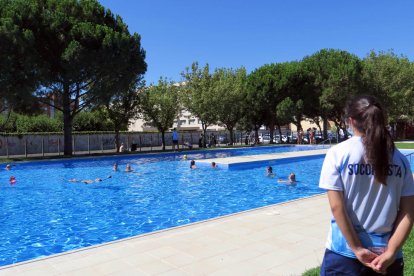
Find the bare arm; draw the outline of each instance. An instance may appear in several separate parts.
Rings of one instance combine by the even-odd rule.
[[[385,272],[389,265],[390,265],[394,262],[396,253],[400,250],[410,233],[413,226],[414,218],[414,196],[409,196],[405,197],[401,197],[400,203],[400,207],[398,215],[395,223],[394,230],[393,234],[392,234],[385,252],[379,256],[372,262],[375,267],[375,271]]]
[[[371,263],[378,255],[367,249],[363,247],[361,242],[353,226],[349,216],[347,213],[345,205],[343,196],[343,192],[330,190],[328,193],[328,197],[332,213],[335,219],[337,224],[345,238],[348,244],[360,262],[364,264],[365,266],[372,267]]]

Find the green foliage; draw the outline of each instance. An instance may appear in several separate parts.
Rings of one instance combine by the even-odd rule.
[[[381,52],[377,53],[372,50],[367,57],[363,61],[363,77],[365,88],[367,92],[376,96],[380,99],[389,113],[389,118],[390,122],[396,122],[402,120],[414,120],[414,66],[405,56],[398,56],[392,52]]]
[[[160,79],[158,85],[153,85],[142,91],[140,93],[141,110],[145,121],[156,127],[162,133],[163,150],[165,150],[165,131],[172,127],[174,120],[178,115],[181,109],[178,93],[179,87],[172,82],[168,83],[165,79]]]
[[[403,254],[405,266],[404,269],[404,275],[414,275],[414,230],[412,230],[410,234],[403,247]]]
[[[315,267],[317,268],[313,268],[309,270],[308,270],[301,275],[303,276],[319,276],[320,274],[320,267]]]
[[[251,122],[256,126],[260,122],[269,127],[270,131],[271,141],[273,140],[273,131],[276,126],[280,126],[289,122],[294,121],[294,117],[301,118],[303,113],[302,92],[304,90],[306,82],[301,71],[300,63],[293,62],[289,63],[269,64],[257,69],[250,74],[248,79],[247,100],[252,111],[245,112],[248,116],[254,112]],[[296,107],[290,110],[286,109]]]
[[[65,139],[65,154],[69,156],[72,152],[71,126],[73,118],[83,109],[92,105],[100,103],[109,96],[118,92],[127,90],[132,80],[146,71],[145,53],[141,46],[139,34],[130,34],[126,25],[119,16],[114,16],[109,10],[105,10],[96,0],[87,0],[83,1],[73,0],[14,0],[16,1],[1,1],[0,28],[1,47],[0,52],[0,68],[11,69],[19,74],[15,76],[1,70],[1,79],[7,89],[5,93],[12,92],[22,98],[30,98],[35,96],[45,104],[51,105],[63,112]],[[21,82],[21,87],[13,87]]]
[[[13,133],[14,132],[18,133],[39,132],[57,132],[62,130],[63,126],[61,120],[54,118],[49,118],[48,116],[44,115],[31,116],[12,113],[8,119],[6,115],[0,116],[0,124],[4,127],[0,130],[3,132]]]
[[[63,128],[62,122],[56,119],[50,118],[46,115],[31,116],[23,115],[18,115],[16,122],[16,127],[18,132],[54,132],[59,131]]]
[[[106,111],[110,120],[113,122],[114,127],[116,131],[128,128],[131,119],[134,119],[138,117],[139,108],[140,102],[139,92],[144,89],[145,83],[141,77],[133,81],[128,89],[119,91],[119,92],[111,96],[111,97],[106,104]]]
[[[330,49],[323,49],[316,53],[303,59],[304,65],[313,82],[315,100],[314,105],[317,105],[318,115],[331,120],[338,126],[345,127],[342,118],[343,109],[347,99],[361,92],[362,84],[361,78],[362,66],[361,62],[358,57],[345,51]]]
[[[105,113],[97,110],[97,111],[88,112],[84,111],[80,112],[73,120],[73,130],[76,131],[111,131],[114,129],[114,125],[109,119]],[[128,130],[123,128],[122,130]]]
[[[215,103],[209,108],[216,112],[217,118],[220,124],[225,126],[230,131],[230,144],[233,144],[233,131],[236,125],[240,120],[243,111],[243,107],[246,90],[247,77],[245,68],[240,68],[236,70],[220,68],[215,71],[212,77],[212,100]]]
[[[396,142],[395,144],[397,148],[402,149],[414,149],[414,143],[402,143]]]
[[[213,84],[212,77],[209,71],[209,65],[207,64],[201,69],[199,67],[197,62],[192,64],[191,68],[186,68],[185,72],[181,72],[186,84],[181,89],[181,100],[183,103],[185,108],[201,120],[204,130],[210,125],[217,123],[217,118],[215,110],[214,97],[212,97],[212,88]]]

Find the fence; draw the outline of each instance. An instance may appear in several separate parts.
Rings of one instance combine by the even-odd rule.
[[[21,135],[0,135],[0,157],[35,156],[51,156],[62,155],[64,149],[63,134],[25,134]],[[74,133],[72,141],[73,154],[78,155],[83,154],[116,152],[115,137],[115,133],[84,134]],[[120,133],[120,143],[124,143],[126,149],[141,151],[149,151],[160,150],[162,146],[162,140],[161,133],[137,132],[131,132],[127,133]],[[201,135],[202,131],[186,131],[184,132],[179,132],[179,141],[180,147],[186,142],[196,148],[202,146]],[[224,131],[207,131],[207,144],[210,145],[214,144],[219,146],[224,145],[230,142],[229,132]],[[239,145],[250,144],[254,143],[254,134],[240,131],[235,131],[233,135],[233,140],[234,144]],[[165,142],[167,150],[172,148],[172,135],[168,131],[165,135]],[[258,135],[265,137],[270,132],[261,130]],[[276,131],[275,136],[279,134]],[[295,143],[295,140],[289,141]],[[293,133],[289,134],[293,137]],[[266,141],[261,142],[266,143]]]
[[[21,135],[0,135],[0,157],[26,156],[47,156],[62,155],[64,150],[63,134],[25,134]],[[116,152],[115,137],[115,133],[99,133],[97,134],[73,134],[72,144],[73,154],[85,154],[111,152]],[[160,150],[162,146],[162,138],[161,133],[135,132],[129,133],[120,133],[120,143],[124,143],[126,148],[138,151],[147,151]],[[185,142],[197,147],[200,143],[201,131],[187,131],[183,132],[179,132],[179,140],[180,148]],[[228,133],[215,131],[207,131],[207,137],[210,138],[212,133],[216,138],[217,142],[223,144],[228,143]],[[172,148],[172,134],[169,132],[165,134],[165,141],[166,147]],[[241,132],[235,132],[234,139],[241,143],[243,135]],[[217,139],[223,137],[222,141]],[[211,143],[208,138],[207,143]]]

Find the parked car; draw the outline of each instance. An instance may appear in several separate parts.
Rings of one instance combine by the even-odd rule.
[[[282,143],[280,142],[286,143],[287,141],[287,137],[286,135],[282,135],[282,136],[281,138],[279,134],[276,135],[274,135],[274,142],[277,143]]]
[[[281,139],[279,134],[274,134],[273,139],[273,143],[282,143],[280,142],[286,143],[287,141],[287,136],[283,134]],[[259,142],[265,144],[269,144],[271,139],[270,138],[270,134],[266,134],[259,136]]]
[[[269,144],[270,142],[270,134],[263,134],[265,135],[260,135],[259,138],[259,142],[263,144]]]

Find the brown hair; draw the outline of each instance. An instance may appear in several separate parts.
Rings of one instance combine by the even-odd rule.
[[[395,148],[392,138],[386,126],[386,118],[384,110],[377,99],[372,96],[365,95],[355,97],[348,102],[345,112],[347,118],[352,118],[354,121],[354,126],[358,131],[362,133],[362,141],[365,151],[365,158],[366,162],[372,165],[374,170],[375,180],[380,183],[386,185],[389,165]]]

